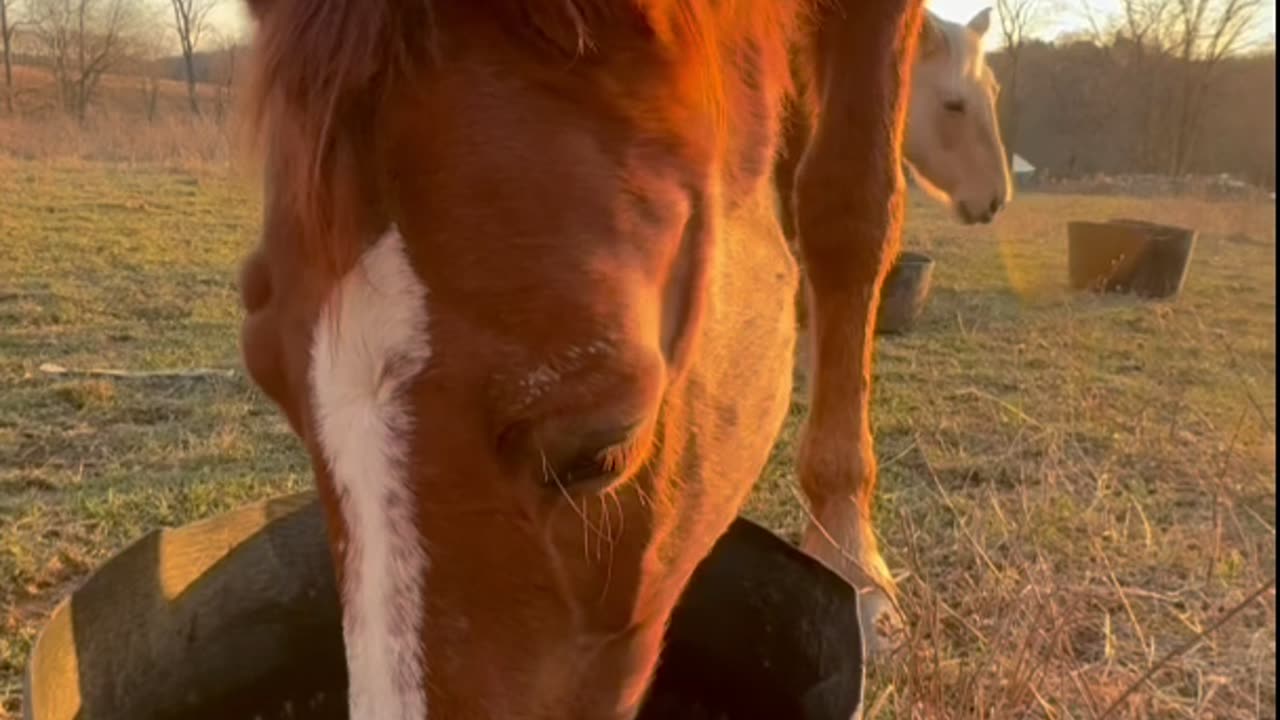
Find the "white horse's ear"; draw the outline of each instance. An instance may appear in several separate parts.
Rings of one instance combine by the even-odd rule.
[[[945,50],[947,43],[946,36],[940,25],[940,19],[926,8],[920,28],[920,36],[918,45],[920,57],[929,57],[940,51]]]
[[[991,7],[987,7],[977,13],[968,23],[968,28],[981,37],[988,31],[990,24]]]

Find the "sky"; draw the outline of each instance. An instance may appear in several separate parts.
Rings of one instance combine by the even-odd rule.
[[[983,8],[993,6],[995,0],[928,0],[927,4],[935,14],[952,21],[965,22]],[[1076,0],[1061,3],[1069,7],[1058,15],[1057,20],[1039,33],[1051,40],[1062,33],[1089,28],[1086,17],[1079,8],[1080,3]],[[243,0],[223,0],[216,12],[217,24],[222,28],[244,29],[248,26]],[[1264,0],[1261,21],[1256,31],[1256,39],[1261,40],[1275,34],[1276,0]],[[1102,18],[1117,12],[1120,7],[1120,0],[1088,0],[1097,16]],[[999,47],[997,33],[992,33],[988,43],[989,47]]]
[[[934,13],[943,18],[958,22],[967,21],[983,8],[994,6],[994,0],[928,0],[927,4]],[[1061,3],[1068,7],[1057,15],[1055,21],[1038,33],[1049,40],[1065,32],[1076,31],[1089,28],[1089,23],[1079,1]],[[1256,30],[1256,38],[1263,39],[1275,32],[1276,0],[1264,0],[1260,21]],[[1090,6],[1099,20],[1118,13],[1121,7],[1121,0],[1088,0]],[[999,47],[997,33],[993,33],[988,42],[989,47]],[[997,26],[993,17],[993,28]]]

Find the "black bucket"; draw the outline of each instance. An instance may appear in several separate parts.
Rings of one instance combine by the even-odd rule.
[[[876,324],[876,332],[884,334],[900,334],[910,331],[923,311],[930,291],[934,259],[924,254],[905,250],[898,257],[885,278],[881,287],[881,299]]]
[[[345,671],[339,610],[320,506],[311,492],[253,504],[193,525],[150,533],[105,563],[55,609],[34,646],[24,680],[24,720],[247,720],[251,718],[346,720]],[[863,668],[856,592],[827,568],[760,526],[739,518],[697,569],[672,618],[665,649],[641,720],[735,720],[739,718],[794,718],[800,720],[847,720],[861,708]]]
[[[1068,267],[1069,281],[1072,288],[1112,293],[1132,293],[1141,297],[1156,299],[1172,297],[1180,292],[1184,284],[1197,234],[1194,230],[1131,219],[1115,219],[1104,223],[1079,221],[1068,222]]]

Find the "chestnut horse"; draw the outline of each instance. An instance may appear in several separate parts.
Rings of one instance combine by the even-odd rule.
[[[794,198],[799,247],[812,292],[815,370],[798,471],[813,511],[852,563],[841,569],[863,587],[877,587],[875,543],[869,515],[875,472],[866,408],[876,291],[897,242],[903,202],[901,154],[906,95],[923,0],[467,0],[247,0],[257,25],[252,106],[266,156],[265,218],[260,244],[242,268],[243,355],[251,377],[281,409],[310,455],[328,526],[341,599],[352,717],[357,720],[606,719],[634,717],[651,679],[667,619],[690,573],[732,521],[768,456],[790,400],[797,269],[779,227],[772,174],[785,98],[795,96],[814,127],[796,174]],[[809,80],[795,93],[792,68]]]

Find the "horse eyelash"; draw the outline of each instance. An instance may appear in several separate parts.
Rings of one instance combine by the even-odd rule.
[[[633,443],[629,441],[600,448],[590,453],[585,453],[577,457],[565,467],[560,470],[569,478],[572,485],[573,481],[590,480],[606,475],[612,475],[619,472],[627,466],[633,447]]]

